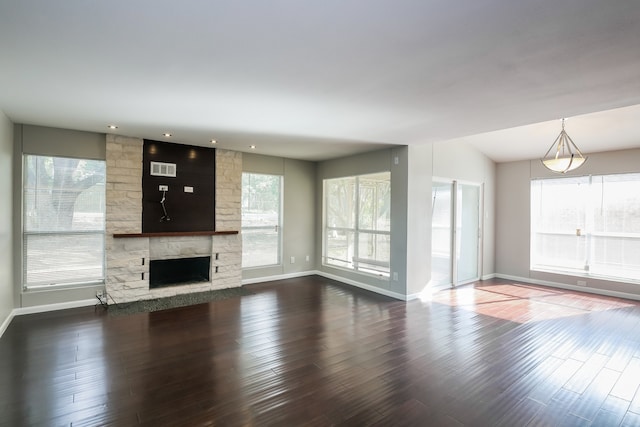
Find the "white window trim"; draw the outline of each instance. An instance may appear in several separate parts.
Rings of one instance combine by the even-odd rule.
[[[255,266],[241,267],[241,269],[247,271],[278,267],[283,267],[283,234],[284,198],[284,176],[279,174],[258,173],[247,171],[243,171],[242,174],[274,176],[279,178],[279,212],[278,223],[276,226],[278,234],[278,238],[277,263],[260,265]],[[241,226],[241,235],[243,230],[251,230],[262,229],[266,230],[272,228],[272,226]]]
[[[37,231],[27,231],[24,217],[25,213],[25,175],[27,172],[26,162],[28,157],[38,157],[65,158],[92,161],[100,161],[104,163],[105,167],[105,182],[102,184],[106,185],[106,160],[97,158],[89,158],[60,155],[22,153],[22,185],[20,191],[20,226],[21,232],[20,247],[21,249],[19,278],[23,292],[27,293],[32,292],[51,290],[76,289],[106,284],[106,246],[104,243],[106,240],[106,193],[105,196],[105,217],[102,230]],[[91,280],[83,280],[75,282],[53,283],[40,283],[26,284],[28,266],[26,260],[26,242],[27,236],[35,236],[37,235],[97,235],[102,236],[103,245],[102,250],[102,277]]]
[[[570,236],[576,234],[569,232],[556,232],[541,230],[534,232],[533,228],[534,224],[533,218],[531,218],[530,243],[530,271],[562,275],[574,277],[592,279],[621,283],[640,284],[640,279],[636,279],[628,277],[612,276],[599,273],[594,273],[589,270],[589,260],[586,260],[587,264],[582,268],[568,267],[561,267],[542,264],[534,264],[534,234],[544,234],[560,236]],[[616,232],[598,232],[590,230],[586,230],[585,234],[580,237],[586,239],[590,239],[590,237],[610,237],[619,238],[640,239],[640,233]],[[536,178],[531,180],[530,185],[537,181],[553,180],[562,178]],[[616,173],[612,174],[597,174],[592,176],[604,176],[627,175],[624,173]],[[587,176],[573,176],[568,178],[583,178]],[[588,175],[589,179],[589,185],[591,185],[591,179],[592,175]],[[533,203],[529,209],[533,210]],[[629,173],[633,175],[638,173]]]
[[[359,178],[365,176],[377,174],[373,172],[369,174],[365,174],[324,179],[323,184],[322,201],[323,205],[322,254],[322,266],[347,272],[354,273],[375,278],[389,280],[391,275],[391,261],[389,261],[389,271],[380,271],[373,269],[363,269],[357,268],[357,264],[351,260],[345,260],[327,256],[328,240],[329,231],[341,231],[352,232],[354,235],[354,241],[357,242],[359,233],[391,236],[391,231],[381,230],[359,229],[360,189]],[[327,225],[327,216],[326,185],[327,181],[333,179],[343,179],[345,178],[355,178],[355,201],[354,205],[355,209],[354,228],[346,227],[333,227]],[[355,266],[351,268],[329,263],[328,260],[333,260],[331,259]],[[359,244],[354,244],[354,258],[359,259]],[[372,265],[379,261],[371,260]],[[389,173],[389,171],[381,171],[380,173]]]

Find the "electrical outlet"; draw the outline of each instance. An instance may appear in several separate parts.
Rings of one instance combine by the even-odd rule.
[[[392,277],[393,277],[393,281],[398,281],[398,274],[397,272],[393,272]]]
[[[159,185],[159,191],[168,191],[168,185]]]
[[[102,298],[104,294],[103,291],[104,290],[97,290],[96,293],[96,297],[98,298]]]
[[[310,260],[310,256],[308,255],[306,255],[305,260],[307,262],[311,261]]]
[[[296,257],[292,256],[290,258],[290,263],[293,264],[295,263],[295,258]]]

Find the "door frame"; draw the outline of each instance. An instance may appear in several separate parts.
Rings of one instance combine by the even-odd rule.
[[[447,286],[454,287],[474,282],[481,279],[483,270],[483,254],[484,216],[484,183],[448,178],[434,176],[431,183],[452,184],[451,211],[451,219],[450,251],[451,261],[449,266],[450,270],[451,283]],[[465,280],[464,282],[458,282],[458,262],[456,254],[458,249],[457,236],[457,223],[458,205],[457,201],[459,184],[474,186],[478,188],[478,226],[477,251],[477,274],[474,279]],[[433,217],[431,220],[433,227]]]

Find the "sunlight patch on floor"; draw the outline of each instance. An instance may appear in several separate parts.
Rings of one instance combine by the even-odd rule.
[[[480,314],[520,323],[525,323],[553,319],[634,306],[640,304],[635,302],[622,299],[558,289],[551,289],[543,287],[513,283],[468,286],[436,292],[429,297],[430,301],[461,308]]]

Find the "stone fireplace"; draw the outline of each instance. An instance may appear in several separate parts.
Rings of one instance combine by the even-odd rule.
[[[241,190],[242,156],[239,152],[217,149],[215,158],[216,180],[215,232],[203,233],[142,233],[142,171],[143,143],[142,139],[107,134],[106,149],[107,155],[106,204],[106,289],[110,303],[124,303],[241,286],[241,238],[238,232],[241,224]],[[209,281],[193,281],[173,286],[169,283],[159,287],[150,288],[149,277],[151,261],[209,257]]]

